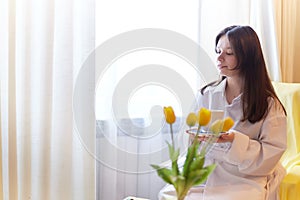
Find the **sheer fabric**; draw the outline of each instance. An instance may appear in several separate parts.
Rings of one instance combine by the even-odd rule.
[[[300,83],[300,71],[298,66],[300,65],[300,53],[298,50],[300,41],[299,37],[300,31],[300,25],[299,27],[300,21],[299,13],[300,7],[300,2],[296,0],[274,0],[275,13],[276,25],[276,35],[277,37],[280,65],[282,72],[282,81],[292,83]]]
[[[2,167],[0,183],[1,183],[0,198],[5,200],[28,199],[79,199],[95,199],[95,161],[84,147],[79,136],[76,131],[76,125],[73,121],[72,99],[73,88],[82,63],[87,56],[94,48],[94,1],[26,0],[1,0],[0,5],[0,41],[2,45],[0,55],[1,79],[0,120],[0,140],[2,145],[0,162]],[[94,128],[86,130],[95,136]]]

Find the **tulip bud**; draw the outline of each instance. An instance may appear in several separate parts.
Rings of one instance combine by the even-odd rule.
[[[214,121],[210,127],[210,130],[215,134],[220,133],[222,131],[224,123],[223,120],[217,120],[215,121]]]
[[[223,125],[222,132],[227,132],[231,127],[232,129],[232,127],[234,124],[234,122],[232,118],[228,117],[227,117],[222,121],[224,121]]]
[[[197,121],[197,117],[195,113],[191,113],[187,116],[186,123],[189,127],[191,127],[195,125]]]
[[[205,108],[201,108],[198,113],[198,122],[200,126],[205,126],[210,122],[211,118],[211,111]]]
[[[176,118],[175,114],[174,113],[173,109],[170,105],[169,107],[164,107],[164,113],[166,120],[167,123],[172,124],[175,122]]]

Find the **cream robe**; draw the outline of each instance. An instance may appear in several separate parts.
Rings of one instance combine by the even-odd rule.
[[[286,117],[282,109],[277,105],[273,99],[269,99],[269,112],[265,118],[253,124],[248,121],[242,122],[242,112],[241,95],[235,98],[230,105],[228,104],[225,95],[225,91],[226,81],[224,80],[221,84],[215,87],[210,87],[205,91],[204,95],[199,95],[198,103],[198,107],[205,107],[211,109],[224,110],[224,115],[232,118],[235,122],[234,126],[231,131],[235,133],[235,137],[233,143],[216,144],[208,154],[207,161],[216,163],[217,167],[213,173],[208,178],[204,195],[208,200],[210,196],[214,196],[216,200],[219,193],[220,199],[224,199],[224,195],[229,194],[228,199],[247,199],[251,200],[258,199],[268,199],[273,200],[277,199],[277,191],[279,184],[285,173],[285,171],[279,161],[286,148],[287,133],[286,124]]]

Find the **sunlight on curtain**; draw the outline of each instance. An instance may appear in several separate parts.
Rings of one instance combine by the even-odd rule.
[[[260,39],[262,46],[266,62],[271,79],[277,81],[281,80],[281,71],[279,65],[278,55],[275,31],[275,25],[274,12],[272,0],[260,1],[262,0],[229,0],[225,1],[213,0],[202,0],[200,14],[201,23],[200,24],[200,43],[209,54],[214,61],[215,59],[214,45],[215,37],[219,31],[228,26],[233,25],[250,25],[257,33]]]
[[[300,7],[300,2],[297,0],[274,0],[276,15],[276,28],[277,36],[279,47],[280,63],[282,72],[282,80],[285,82],[295,82],[300,83],[300,71],[298,66],[300,65],[300,52],[298,51],[300,42],[300,37],[299,39],[300,31],[300,17],[299,13]]]
[[[72,106],[73,90],[77,75],[84,60],[94,48],[94,1],[75,1],[69,0],[65,1],[33,0],[2,0],[0,7],[1,11],[0,39],[2,46],[0,53],[1,85],[0,113],[1,119],[0,123],[2,147],[1,157],[2,165],[2,175],[3,194],[1,198],[6,200],[27,199],[79,199],[95,199],[95,176],[94,171],[95,161],[82,143],[80,136],[76,131],[76,125],[73,121],[73,110]],[[94,127],[87,129],[93,136],[90,140],[94,141]],[[90,87],[94,87],[94,83],[89,80]]]

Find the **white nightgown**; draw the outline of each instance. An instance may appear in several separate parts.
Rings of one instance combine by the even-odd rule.
[[[207,200],[211,199],[216,200],[266,200],[274,200],[278,199],[277,192],[280,182],[285,175],[285,171],[279,161],[286,148],[286,139],[287,135],[286,128],[286,117],[280,106],[275,104],[276,101],[271,98],[269,100],[269,112],[265,118],[253,124],[248,121],[241,122],[242,116],[241,95],[235,98],[230,105],[228,104],[224,93],[226,84],[226,79],[217,86],[207,88],[203,95],[199,95],[197,108],[204,107],[215,110],[224,110],[224,115],[232,118],[236,122],[230,131],[235,133],[234,141],[230,143],[215,144],[211,151],[207,154],[206,163],[216,163],[217,167],[207,179],[203,199]],[[171,187],[167,187],[169,191]]]

